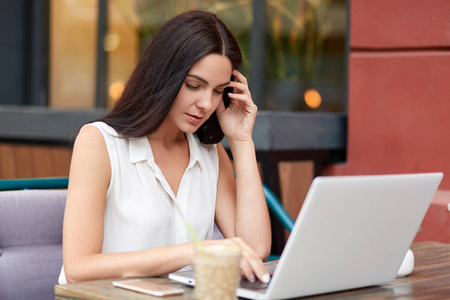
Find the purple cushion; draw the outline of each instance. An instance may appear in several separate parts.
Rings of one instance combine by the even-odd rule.
[[[54,299],[54,286],[57,282],[62,264],[62,228],[67,190],[25,190],[23,191],[14,191],[0,192],[0,299]]]
[[[18,299],[54,299],[54,286],[57,282],[62,264],[62,248],[61,244],[56,244],[52,245],[46,245],[11,247],[3,248],[0,260],[0,299],[9,300]]]
[[[62,228],[65,203],[67,192],[66,190],[22,190],[20,191],[14,191],[0,192],[0,249],[10,246],[20,246],[62,243]]]

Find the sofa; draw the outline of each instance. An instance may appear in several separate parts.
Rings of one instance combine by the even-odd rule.
[[[54,299],[54,286],[57,282],[62,264],[62,235],[63,219],[67,190],[20,190],[18,191],[6,191],[0,192],[0,299],[4,300],[23,299]]]

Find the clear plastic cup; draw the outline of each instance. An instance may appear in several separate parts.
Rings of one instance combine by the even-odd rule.
[[[236,298],[235,293],[240,280],[239,269],[239,265],[241,253],[241,249],[237,246],[227,245],[208,245],[201,248],[196,248],[194,260],[195,280],[195,293],[196,299],[200,299],[204,300],[215,299],[231,300]]]

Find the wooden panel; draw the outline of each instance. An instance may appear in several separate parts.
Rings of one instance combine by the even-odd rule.
[[[34,177],[35,172],[34,171],[32,152],[33,147],[25,145],[10,145],[14,150],[14,155],[13,157],[15,170],[15,174],[14,178],[27,178]]]
[[[308,191],[313,178],[314,170],[314,165],[312,161],[299,161],[297,162],[283,162],[279,163],[280,190],[281,190],[281,201],[284,207],[291,217],[295,220],[297,217]]]
[[[289,162],[279,162],[279,175],[280,183],[281,201],[285,209],[291,217],[295,221],[300,211],[314,176],[314,165],[313,161],[293,161]],[[284,233],[285,241],[287,241],[290,232],[285,228]]]
[[[0,179],[3,178],[16,178],[16,174],[15,171],[16,169],[14,165],[14,150],[12,146],[10,145],[4,144],[0,144]]]
[[[442,171],[446,174],[450,172],[450,129],[450,111],[448,86],[450,86],[450,53],[431,52],[397,53],[354,53],[350,56],[348,141],[347,162],[344,166],[337,167],[333,170],[329,168],[325,172],[330,175],[349,174],[369,174]],[[450,177],[445,175],[440,188],[450,189]]]
[[[66,147],[31,145],[11,144],[0,144],[0,179],[28,178],[39,177],[53,177],[68,176],[69,174],[71,155],[72,152],[70,148]]]
[[[53,171],[56,177],[57,176],[68,176],[70,169],[70,164],[72,155],[72,151],[66,148],[60,147],[53,147],[52,149],[52,153],[53,165],[54,169]]]
[[[425,48],[446,47],[450,46],[450,0],[351,0],[350,25],[351,48],[371,48],[382,49],[405,48]]]

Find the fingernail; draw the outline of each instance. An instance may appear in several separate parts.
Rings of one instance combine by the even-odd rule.
[[[267,283],[270,281],[270,275],[267,273],[263,275],[262,278],[262,282]]]
[[[249,281],[253,283],[254,281],[255,283],[255,277],[252,273],[252,275],[250,275]]]

